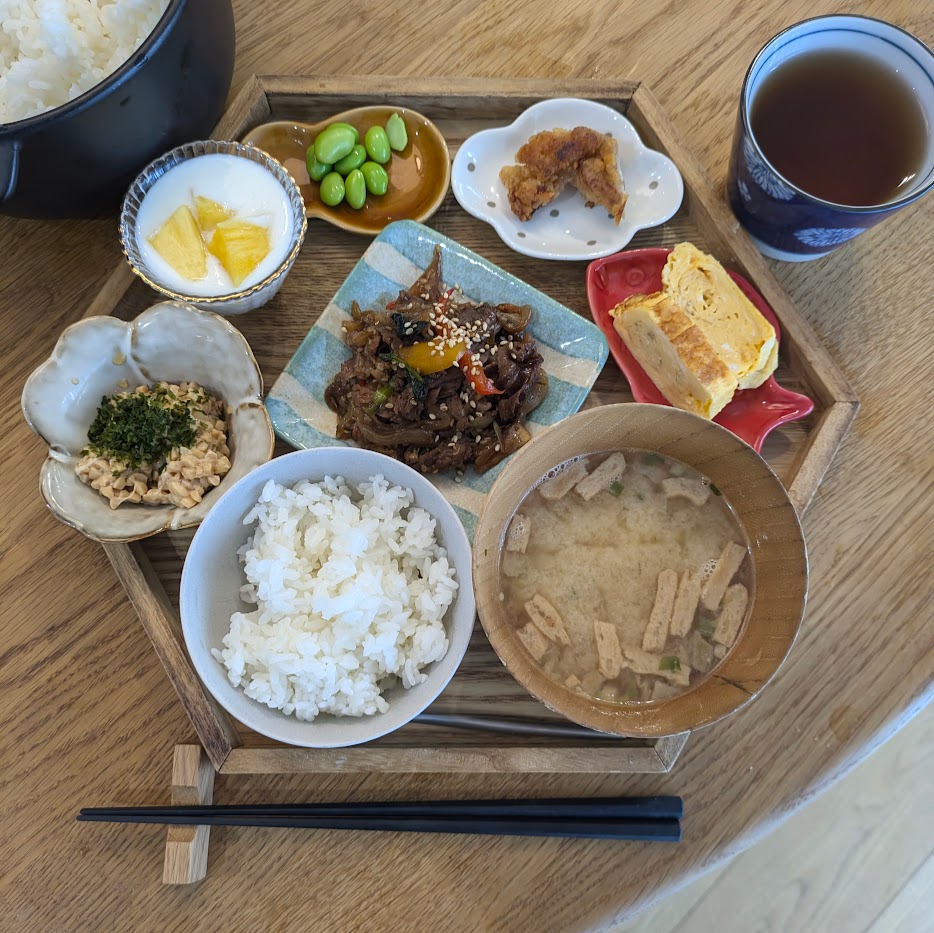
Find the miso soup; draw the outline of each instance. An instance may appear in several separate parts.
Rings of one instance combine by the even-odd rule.
[[[507,612],[524,647],[545,674],[569,689],[608,701],[643,702],[666,699],[696,685],[716,668],[739,637],[754,597],[753,567],[747,538],[732,509],[710,480],[679,461],[644,450],[626,449],[589,455],[557,466],[528,493],[510,522],[500,563],[500,588]]]

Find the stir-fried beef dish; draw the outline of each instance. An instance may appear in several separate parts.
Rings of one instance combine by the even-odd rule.
[[[444,288],[441,281],[440,248],[436,247],[431,263],[418,280],[382,310],[362,310],[354,301],[350,319],[343,325],[345,342],[353,351],[325,392],[326,403],[338,414],[337,437],[397,458],[424,473],[463,469],[472,462],[478,474],[488,470],[531,439],[524,418],[544,400],[548,385],[541,356],[527,330],[532,312],[531,307],[502,304],[495,306],[466,300],[457,288]]]

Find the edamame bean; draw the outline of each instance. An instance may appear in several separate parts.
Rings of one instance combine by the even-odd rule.
[[[358,210],[363,207],[366,199],[367,193],[365,178],[360,169],[354,169],[347,176],[345,180],[345,195],[347,203],[353,208]]]
[[[336,206],[345,198],[345,184],[343,178],[336,172],[332,171],[323,178],[320,183],[319,194],[322,202],[329,206]]]
[[[391,150],[388,137],[385,130],[379,126],[374,126],[367,130],[364,139],[366,150],[372,161],[381,164],[387,163],[391,157]]]
[[[354,135],[354,139],[355,143],[359,143],[360,137],[359,132],[355,126],[345,122],[339,121],[329,125],[332,127],[345,127],[351,130]]]
[[[408,142],[408,136],[405,122],[399,113],[393,113],[388,120],[385,129],[391,150],[400,151],[404,149]]]
[[[314,143],[314,149],[315,157],[319,162],[332,165],[350,153],[355,145],[354,133],[346,126],[331,125],[318,135]]]
[[[356,144],[349,154],[334,164],[334,170],[338,172],[343,176],[349,175],[353,170],[358,169],[368,157],[364,145]]]
[[[360,170],[365,180],[366,188],[369,193],[378,196],[385,195],[388,189],[388,175],[385,169],[380,165],[371,161],[367,161],[361,166]]]
[[[308,148],[306,155],[306,167],[310,178],[314,181],[319,181],[327,174],[331,171],[331,166],[325,163],[319,162],[315,156],[313,145]]]

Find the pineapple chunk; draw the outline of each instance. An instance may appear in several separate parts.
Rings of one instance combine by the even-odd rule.
[[[198,223],[203,231],[213,227],[231,218],[233,214],[221,204],[211,199],[196,194],[194,198]]]
[[[208,247],[211,253],[218,258],[230,277],[236,287],[254,270],[270,251],[270,240],[268,228],[240,220],[229,220],[218,224]]]
[[[183,205],[176,210],[155,233],[149,237],[149,242],[156,251],[174,271],[184,278],[190,280],[199,280],[207,275],[207,260],[204,243],[196,221],[189,207]]]

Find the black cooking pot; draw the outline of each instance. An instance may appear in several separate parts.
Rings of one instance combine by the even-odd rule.
[[[38,218],[88,216],[115,208],[132,180],[149,161],[181,143],[208,136],[222,113],[233,72],[235,40],[232,0],[171,0],[154,31],[124,65],[95,87],[67,104],[26,120],[0,125],[0,214]]]

